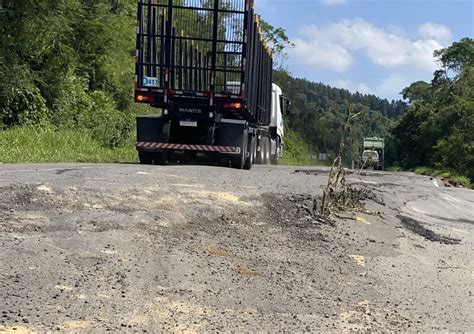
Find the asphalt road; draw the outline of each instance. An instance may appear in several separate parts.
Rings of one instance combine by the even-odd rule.
[[[333,225],[320,223],[309,214],[313,199],[320,196],[328,174],[327,170],[258,166],[250,172],[203,166],[63,165],[0,165],[0,333],[21,333],[53,331],[91,333],[106,331],[191,333],[196,332],[427,332],[474,332],[473,282],[474,278],[474,191],[444,187],[440,181],[407,173],[374,173],[348,175],[347,181],[357,187],[369,190],[373,196],[365,202],[368,212],[341,212]]]

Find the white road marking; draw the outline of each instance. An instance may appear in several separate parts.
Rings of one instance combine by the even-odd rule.
[[[433,180],[434,185],[439,188],[440,187],[437,181],[438,180]]]
[[[450,195],[442,195],[444,199],[446,199],[448,201],[453,202],[462,203],[462,201]]]
[[[171,174],[161,173],[157,172],[159,173],[155,173],[153,174],[164,176],[176,178],[183,178],[180,176]]]
[[[349,178],[348,180],[347,178],[347,181],[363,183],[365,184],[378,185],[378,183],[376,182],[368,181],[360,179]]]

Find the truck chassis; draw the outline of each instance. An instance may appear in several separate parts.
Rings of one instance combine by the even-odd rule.
[[[160,116],[142,116],[137,118],[137,140],[136,147],[139,153],[140,163],[145,164],[152,164],[163,165],[167,163],[184,163],[205,161],[206,163],[217,164],[221,166],[229,166],[239,169],[250,169],[255,164],[264,164],[277,163],[279,153],[277,147],[278,138],[273,139],[267,128],[252,127],[248,122],[240,120],[224,119],[205,128],[200,127],[201,132],[207,132],[207,144],[189,144],[193,138],[179,136],[179,141],[173,141],[172,131],[180,126]]]
[[[282,152],[282,118],[277,127],[271,103],[280,105],[282,93],[275,99],[272,83],[272,73],[273,63],[270,49],[264,41],[260,32],[259,21],[254,12],[253,0],[212,1],[186,0],[138,0],[135,101],[161,110],[161,115],[151,116],[138,116],[137,121],[137,147],[140,162],[146,164],[160,164],[198,160],[204,157],[223,166],[250,169],[254,163],[276,163]]]

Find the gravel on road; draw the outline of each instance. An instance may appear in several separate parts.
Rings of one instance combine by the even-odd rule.
[[[39,333],[51,331],[91,333],[107,331],[188,333],[205,332],[470,332],[474,327],[473,303],[474,255],[474,192],[466,189],[440,187],[436,180],[408,173],[367,172],[362,175],[349,173],[347,183],[375,194],[364,201],[367,212],[340,212],[332,223],[319,222],[312,213],[314,200],[320,197],[328,176],[328,168],[256,166],[251,172],[205,166],[166,166],[67,164],[0,165],[0,333]]]

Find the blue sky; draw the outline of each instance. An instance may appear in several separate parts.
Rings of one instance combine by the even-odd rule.
[[[434,50],[450,45],[463,37],[474,37],[474,0],[255,0],[258,13],[267,21],[273,25],[285,28],[289,36],[296,45],[289,53],[289,58],[286,64],[292,74],[299,77],[354,91],[373,94],[390,99],[402,98],[398,93],[410,83],[420,80],[430,81],[438,65],[432,55]]]

